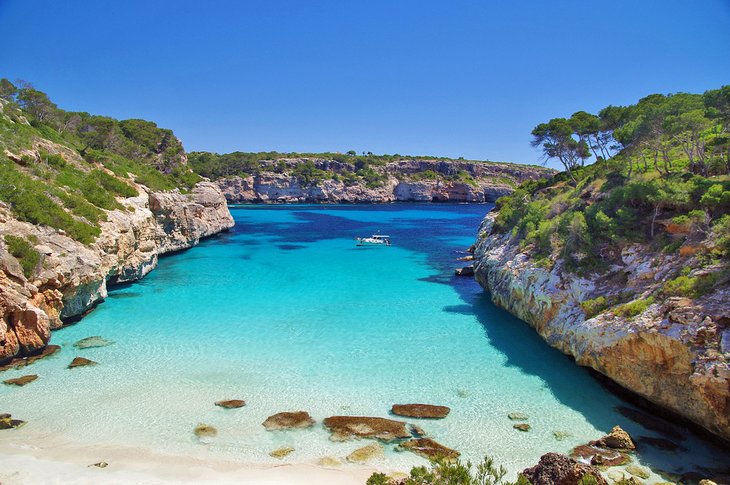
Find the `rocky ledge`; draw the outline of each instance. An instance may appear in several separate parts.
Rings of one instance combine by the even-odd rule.
[[[382,178],[382,183],[367,185],[362,180],[349,184],[339,174],[355,173],[355,165],[326,159],[284,159],[275,161],[260,161],[263,171],[257,175],[223,178],[216,181],[229,203],[384,203],[400,201],[437,202],[492,202],[504,195],[512,193],[515,186],[527,180],[540,178],[552,174],[553,170],[537,167],[504,163],[426,160],[399,160],[373,168]],[[297,164],[312,161],[317,169],[326,171],[334,176],[306,184],[291,172]],[[274,172],[274,163],[282,163],[285,168],[281,173]],[[458,174],[469,174],[469,182],[453,178]],[[424,172],[437,177],[433,179],[422,178]]]
[[[216,185],[210,182],[199,182],[188,194],[179,191],[153,192],[142,186],[137,186],[137,197],[118,199],[125,209],[107,211],[107,221],[103,222],[101,234],[92,245],[81,244],[60,231],[44,226],[37,226],[17,220],[7,206],[0,202],[0,235],[10,234],[36,241],[35,249],[42,257],[32,282],[25,277],[20,264],[8,251],[0,236],[0,365],[19,357],[35,355],[45,348],[50,338],[50,331],[82,315],[107,296],[107,285],[133,281],[141,278],[155,267],[160,255],[194,246],[203,238],[228,229],[234,224],[225,199]]]
[[[621,255],[621,262],[604,273],[580,277],[565,270],[560,258],[550,271],[534,263],[529,254],[511,235],[492,232],[495,213],[489,213],[481,226],[475,254],[475,278],[490,293],[494,303],[527,322],[552,346],[575,358],[578,364],[595,369],[623,387],[659,406],[693,422],[717,436],[730,440],[730,309],[730,288],[725,284],[699,298],[658,297],[647,302],[646,309],[633,316],[626,316],[610,308],[591,317],[580,307],[582,302],[601,296],[608,297],[630,293],[638,300],[659,294],[658,289],[682,267],[677,255],[651,252],[639,244],[625,247]]]

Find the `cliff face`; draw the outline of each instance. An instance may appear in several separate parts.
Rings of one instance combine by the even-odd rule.
[[[494,303],[529,323],[549,344],[574,357],[578,364],[591,367],[619,384],[658,405],[685,417],[721,437],[730,438],[730,288],[723,284],[699,298],[657,296],[639,315],[629,317],[609,308],[589,319],[580,303],[601,295],[609,297],[627,292],[636,295],[639,300],[662,294],[656,291],[684,265],[693,267],[686,257],[648,250],[645,246],[634,244],[623,249],[619,263],[599,275],[579,277],[564,270],[561,260],[550,271],[535,264],[509,232],[502,234],[492,230],[496,214],[490,212],[483,222],[475,254],[475,278],[491,295]]]
[[[378,184],[368,184],[361,180],[350,181],[338,175],[355,173],[356,169],[352,164],[324,159],[286,159],[259,162],[262,170],[258,175],[223,178],[215,181],[230,203],[260,202],[265,203],[337,203],[413,201],[432,202],[490,202],[513,191],[514,186],[526,180],[536,179],[550,175],[552,170],[511,164],[458,161],[419,160],[400,160],[372,168],[382,179]],[[296,165],[311,160],[316,168],[334,175],[329,178],[323,178],[311,183],[305,183],[293,173]],[[459,175],[469,179],[460,180]],[[423,177],[426,172],[431,178]]]
[[[200,181],[187,195],[178,191],[152,192],[138,185],[139,196],[119,200],[125,209],[107,211],[107,220],[101,223],[101,234],[92,245],[81,244],[56,229],[18,221],[6,205],[0,203],[0,235],[9,234],[36,241],[35,249],[42,257],[32,281],[26,279],[18,261],[8,252],[5,244],[0,241],[0,363],[16,357],[30,355],[41,350],[49,341],[51,329],[59,328],[64,321],[80,316],[106,297],[108,284],[122,283],[140,279],[156,266],[159,255],[195,246],[200,239],[232,227],[234,223],[223,196],[215,184]]]

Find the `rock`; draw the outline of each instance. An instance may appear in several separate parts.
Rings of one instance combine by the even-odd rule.
[[[81,357],[75,357],[71,363],[69,364],[68,368],[72,368],[97,365],[98,363],[94,361]]]
[[[602,448],[589,445],[581,445],[574,448],[571,452],[570,456],[574,458],[579,458],[594,465],[615,466],[623,465],[629,461],[629,458],[618,450]]]
[[[27,422],[20,420],[13,420],[10,414],[5,413],[5,414],[0,415],[0,430],[15,429],[24,426]]]
[[[529,424],[525,423],[519,423],[513,425],[513,428],[523,432],[527,432],[530,431],[531,427]]]
[[[445,406],[432,405],[428,404],[396,404],[392,406],[391,413],[401,416],[417,418],[438,419],[444,418],[450,413],[450,408]]]
[[[458,276],[473,276],[474,274],[474,267],[473,265],[469,265],[461,268],[457,268],[455,271],[455,275]]]
[[[643,479],[648,479],[651,473],[646,469],[640,466],[636,465],[629,465],[624,469],[630,474]]]
[[[361,464],[384,455],[384,449],[382,445],[378,443],[373,443],[368,445],[361,448],[355,450],[346,457],[347,461]]]
[[[100,336],[92,336],[80,340],[74,343],[73,346],[82,349],[101,347],[107,346],[112,344],[115,342],[104,339]]]
[[[399,444],[400,448],[410,451],[426,458],[433,460],[440,458],[450,461],[455,460],[460,454],[458,451],[448,448],[429,438],[420,438],[416,439],[411,439]]]
[[[35,381],[38,377],[37,375],[27,375],[17,378],[9,379],[2,382],[7,385],[23,386],[31,382]]]
[[[282,459],[290,454],[295,451],[294,448],[290,447],[281,447],[277,449],[270,452],[269,455],[275,458]]]
[[[420,438],[425,436],[426,432],[419,426],[414,424],[408,424],[408,429],[412,436],[416,438]]]
[[[572,436],[570,433],[563,431],[553,431],[553,435],[557,441],[562,441]]]
[[[237,400],[233,399],[235,400],[224,400],[216,402],[215,405],[221,407],[228,409],[240,408],[246,405],[245,401],[241,400]]]
[[[327,456],[320,458],[318,462],[317,462],[319,466],[328,467],[336,467],[342,465],[341,461],[333,457]]]
[[[106,468],[108,465],[108,463],[103,461],[101,462],[95,463],[88,466],[89,467]]]
[[[216,436],[218,432],[216,428],[210,425],[204,424],[202,423],[197,425],[194,429],[194,433],[197,437],[201,438],[206,437],[212,437]]]
[[[700,480],[699,485],[718,485],[717,483],[711,480],[707,479],[702,479],[704,480]]]
[[[634,450],[636,447],[630,435],[618,426],[614,426],[609,434],[595,441],[590,442],[590,445],[600,447],[627,450]]]
[[[365,438],[373,438],[385,441],[392,441],[398,439],[410,438],[411,436],[406,427],[405,422],[376,417],[340,416],[333,416],[325,419],[323,423],[331,432],[331,439],[338,441],[350,439],[354,437]]]
[[[19,369],[32,364],[37,361],[54,354],[60,350],[60,346],[56,345],[47,345],[40,353],[29,356],[21,357],[13,360],[9,363],[0,367],[0,372],[12,369]]]
[[[607,474],[608,478],[614,482],[619,482],[626,479],[627,478],[627,474],[620,470],[610,470]]]
[[[311,417],[308,412],[302,411],[295,412],[282,412],[271,416],[265,420],[262,424],[267,430],[280,430],[287,429],[308,428],[313,426],[315,421]]]
[[[556,453],[547,453],[541,457],[538,464],[530,468],[524,469],[522,473],[532,484],[549,485],[578,485],[585,475],[591,475],[595,480],[596,485],[607,485],[606,481],[595,467],[578,462],[564,455]]]
[[[462,262],[473,261],[474,259],[474,258],[473,254],[469,254],[469,255],[462,257],[457,258],[458,261],[464,261]]]
[[[508,418],[511,420],[516,421],[524,421],[529,419],[529,417],[527,414],[520,412],[513,412],[508,414]]]

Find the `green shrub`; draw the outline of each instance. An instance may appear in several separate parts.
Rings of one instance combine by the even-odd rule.
[[[608,306],[607,300],[603,295],[593,299],[586,300],[580,303],[580,305],[586,315],[587,318],[591,318],[605,310]]]
[[[615,314],[626,318],[630,318],[640,314],[644,312],[654,301],[654,297],[651,296],[642,300],[636,300],[622,305],[618,307],[614,310]]]
[[[40,258],[40,254],[34,249],[33,245],[24,238],[7,234],[4,238],[9,253],[13,255],[20,263],[26,278],[30,278],[39,264]]]
[[[433,461],[430,467],[421,466],[412,468],[409,477],[403,482],[398,482],[407,485],[532,485],[521,473],[516,482],[508,482],[503,479],[507,472],[504,467],[495,465],[493,459],[486,457],[483,461],[477,465],[476,470],[472,470],[473,466],[469,461],[465,464],[458,460],[452,462],[441,460]],[[381,473],[375,473],[366,481],[367,485],[390,485],[394,483]]]
[[[676,278],[665,283],[662,292],[669,296],[682,296],[692,298],[698,298],[710,292],[719,277],[718,273],[714,273],[695,277],[691,277],[686,275],[681,275]]]

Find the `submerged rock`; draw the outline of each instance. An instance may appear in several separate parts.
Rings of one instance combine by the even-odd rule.
[[[38,375],[27,375],[21,377],[9,379],[2,382],[7,385],[23,386],[31,382],[35,381],[38,377]]]
[[[68,368],[72,368],[97,365],[98,363],[94,361],[81,357],[75,357],[71,363],[69,364]]]
[[[0,366],[0,372],[12,369],[19,369],[32,364],[37,361],[54,354],[60,350],[60,346],[56,345],[48,345],[38,354],[30,356],[13,359],[10,363]]]
[[[208,437],[213,437],[217,435],[217,429],[213,426],[201,423],[197,425],[194,429],[194,433],[197,437],[201,438]]]
[[[334,467],[342,465],[341,461],[333,457],[329,456],[326,456],[319,459],[318,464],[319,466],[328,467]]]
[[[415,418],[438,419],[444,418],[450,413],[450,408],[445,406],[432,405],[428,404],[394,404],[392,407],[391,412],[396,415]]]
[[[74,347],[81,349],[94,348],[107,346],[113,344],[114,342],[103,338],[100,336],[92,336],[80,340],[74,343]]]
[[[267,418],[262,424],[267,430],[280,430],[287,429],[308,428],[314,425],[315,421],[311,417],[308,412],[302,411],[295,412],[284,412],[278,413]]]
[[[457,268],[455,271],[455,275],[458,276],[473,276],[474,274],[474,267],[473,265],[469,265],[462,268]]]
[[[4,413],[6,414],[0,414],[0,430],[14,429],[21,427],[27,423],[21,420],[13,419],[12,418],[11,414]]]
[[[373,459],[384,455],[384,449],[382,445],[378,443],[373,443],[364,447],[357,449],[348,455],[346,459],[350,462],[357,463],[364,463]]]
[[[457,451],[449,448],[429,438],[421,438],[417,439],[412,439],[402,443],[398,446],[401,448],[412,452],[431,460],[440,459],[451,461],[455,460],[461,454]]]
[[[636,441],[637,447],[641,449],[645,449],[645,447],[649,447],[664,451],[675,451],[681,448],[679,444],[667,439],[647,436],[639,436]]]
[[[683,439],[682,435],[677,428],[669,422],[663,419],[629,407],[623,406],[616,406],[615,408],[620,414],[650,430],[655,431],[669,438],[677,440]]]
[[[108,463],[103,461],[101,462],[95,463],[88,466],[89,467],[106,468],[108,465]]]
[[[579,458],[594,465],[613,466],[617,466],[625,464],[629,461],[629,458],[618,450],[602,448],[587,444],[589,445],[579,445],[572,450],[570,456],[574,458]]]
[[[614,426],[609,434],[597,440],[590,442],[590,445],[599,447],[626,450],[634,450],[636,447],[630,435],[619,426]]]
[[[648,479],[651,473],[646,469],[640,466],[636,465],[630,465],[626,467],[626,471],[632,475],[644,479]]]
[[[519,423],[513,425],[513,428],[523,432],[527,432],[530,431],[531,427],[529,424],[525,423]]]
[[[557,441],[562,441],[572,436],[569,432],[561,431],[557,430],[559,431],[553,431],[553,435]]]
[[[245,401],[241,400],[223,400],[215,403],[216,406],[222,407],[228,409],[240,408],[246,405]]]
[[[281,447],[277,449],[270,452],[269,455],[275,458],[282,459],[290,454],[295,451],[295,449],[291,447]]]
[[[392,441],[398,439],[410,438],[412,436],[407,429],[405,422],[376,417],[340,416],[333,416],[325,419],[323,423],[331,431],[331,439],[338,441],[350,439],[354,437],[379,439],[385,441]]]
[[[527,414],[520,412],[513,412],[508,414],[508,418],[511,420],[516,421],[524,421],[529,419],[529,417]]]
[[[586,464],[580,463],[564,455],[556,453],[547,453],[541,457],[538,464],[530,468],[524,469],[522,473],[532,484],[557,485],[578,485],[585,475],[589,475],[593,477],[595,485],[607,485],[606,481],[595,467]]]

